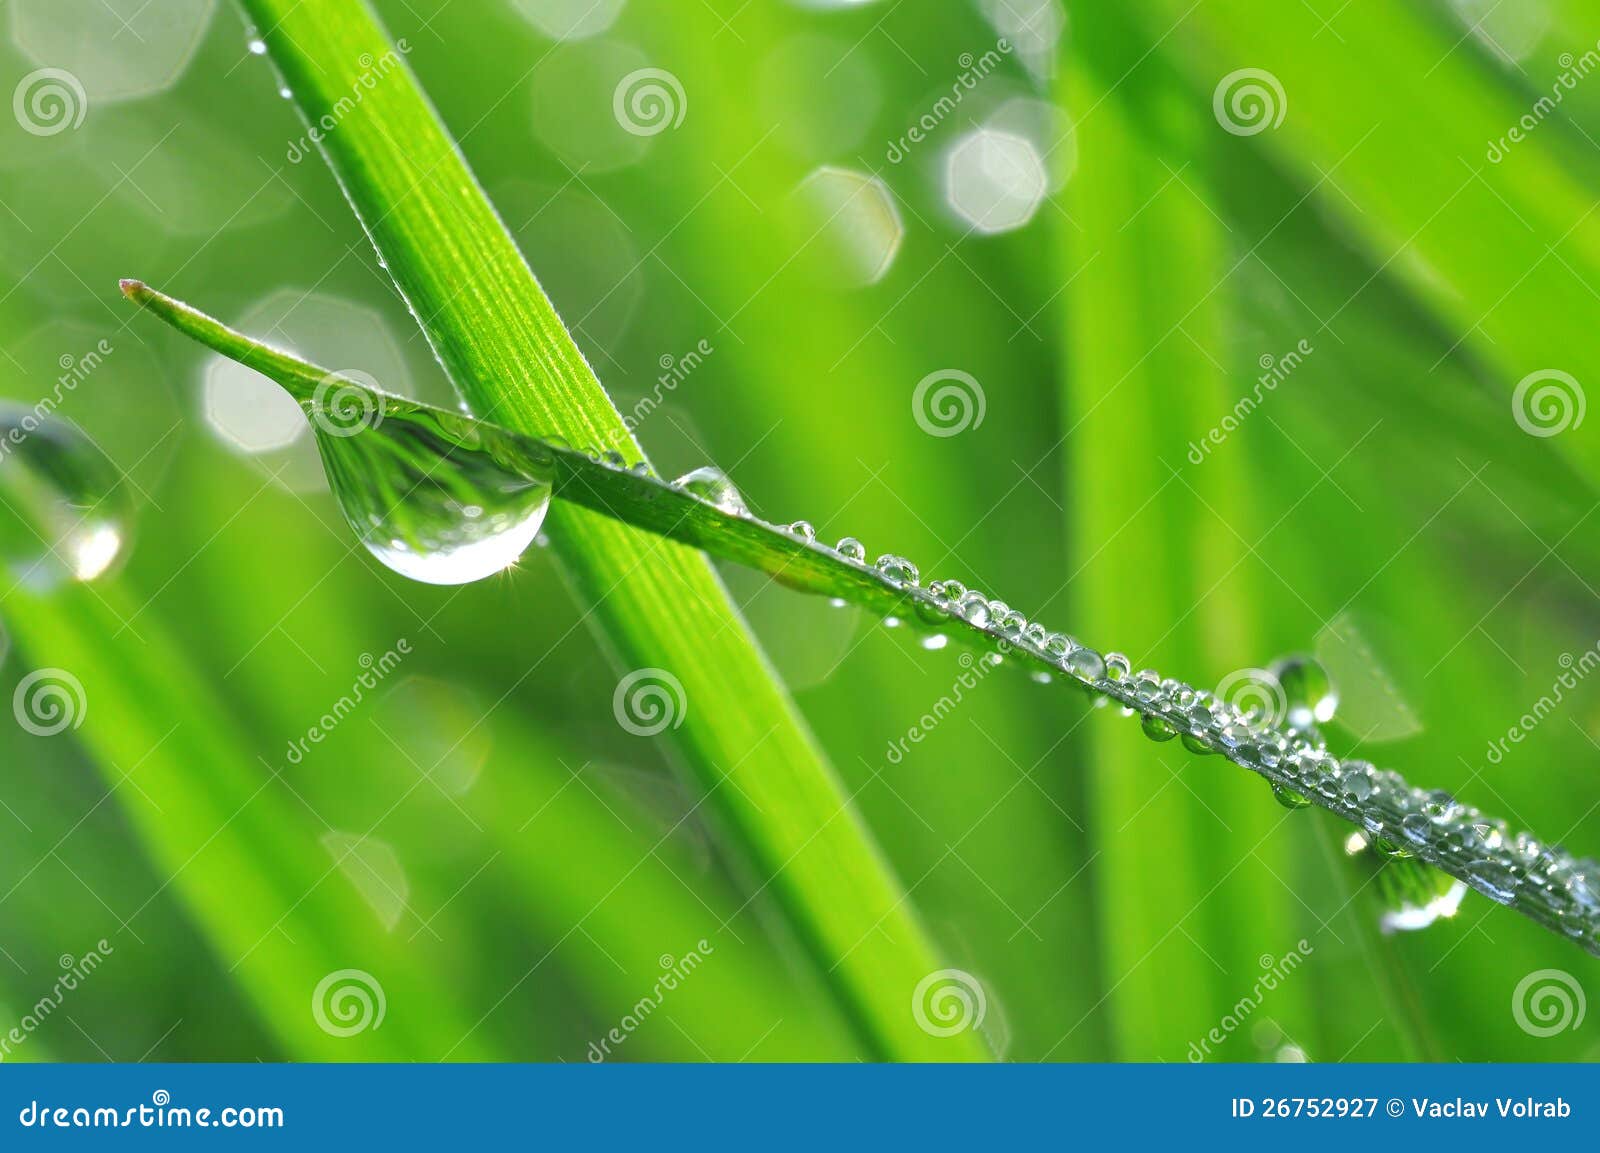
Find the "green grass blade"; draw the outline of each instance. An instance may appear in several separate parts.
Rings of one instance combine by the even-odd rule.
[[[315,425],[336,420],[332,399],[355,389],[368,399],[362,410],[380,415],[357,436],[380,439],[402,424],[421,429],[440,455],[421,475],[460,453],[488,454],[502,467],[553,486],[557,506],[567,503],[764,572],[797,589],[838,599],[981,649],[992,663],[1013,660],[1032,671],[1069,680],[1185,737],[1201,752],[1220,754],[1369,831],[1404,844],[1407,851],[1600,953],[1600,918],[1595,915],[1600,865],[1537,844],[1531,855],[1495,830],[1477,810],[1452,804],[1445,819],[1417,824],[1431,798],[1396,775],[1352,758],[1347,764],[1328,752],[1316,734],[1292,729],[1285,717],[1246,717],[1231,703],[1180,684],[1162,685],[1158,676],[1134,678],[1125,658],[1113,660],[955,581],[921,582],[920,573],[905,558],[854,559],[791,529],[733,512],[643,472],[472,418],[374,392],[357,380],[321,368],[255,341],[136,281],[124,281],[126,295],[184,333],[272,377],[302,404]],[[1174,602],[1165,612],[1181,626],[1185,609]],[[1152,586],[1144,604],[1157,603],[1163,590]]]
[[[335,863],[318,840],[324,829],[274,773],[253,756],[205,681],[193,672],[152,614],[139,615],[140,644],[129,643],[122,624],[135,615],[135,601],[122,588],[74,586],[43,597],[14,589],[5,602],[12,634],[37,669],[64,671],[80,694],[68,714],[114,790],[137,788],[145,798],[124,807],[169,885],[183,897],[214,948],[219,963],[231,971],[287,1054],[299,1059],[440,1059],[467,1033],[469,1019],[418,974],[413,948],[367,931],[371,915],[354,890],[337,880]],[[328,974],[355,966],[373,975],[389,1007],[379,1026],[343,1038],[319,1027],[312,1010],[313,992]],[[456,1060],[484,1059],[491,1055],[472,1042],[449,1054]],[[125,917],[133,926],[161,889]]]
[[[624,669],[667,668],[681,683],[690,706],[671,743],[792,925],[856,1023],[867,1052],[879,1057],[982,1058],[986,1052],[977,1036],[936,1039],[918,1027],[907,1006],[918,981],[939,965],[915,914],[704,558],[570,506],[554,508],[549,526],[565,543],[564,561],[599,630]],[[321,136],[325,157],[459,392],[475,411],[519,430],[558,434],[575,443],[606,444],[637,461],[640,452],[401,58],[364,5],[336,0],[245,0],[244,4],[307,121],[338,125]]]

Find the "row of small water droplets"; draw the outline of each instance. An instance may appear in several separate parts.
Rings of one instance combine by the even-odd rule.
[[[1139,716],[1143,732],[1154,741],[1178,740],[1195,755],[1219,755],[1268,779],[1277,800],[1290,810],[1317,804],[1360,826],[1375,854],[1396,859],[1416,857],[1459,878],[1493,900],[1519,909],[1600,955],[1600,865],[1519,832],[1442,792],[1413,788],[1395,771],[1376,768],[1370,761],[1335,757],[1317,732],[1316,724],[1331,719],[1334,696],[1322,668],[1309,658],[1290,659],[1275,670],[1289,705],[1282,720],[1261,709],[1243,710],[1215,694],[1146,668],[1135,672],[1125,654],[1101,652],[955,580],[933,580],[923,586],[918,568],[904,557],[885,553],[872,562],[862,541],[847,536],[831,547],[818,542],[813,526],[801,520],[787,526],[758,523],[869,573],[910,600],[928,630],[925,647],[942,648],[947,636],[938,629],[956,617],[991,640],[996,662],[1013,652],[1033,660],[1037,679],[1068,677],[1097,695],[1097,702],[1116,701],[1125,716]],[[672,483],[725,512],[754,520],[734,485],[721,471],[706,467]]]

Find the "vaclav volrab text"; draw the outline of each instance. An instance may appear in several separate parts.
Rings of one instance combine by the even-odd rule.
[[[1549,1100],[1496,1098],[1492,1101],[1472,1101],[1459,1098],[1451,1100],[1437,1100],[1426,1098],[1410,1098],[1414,1116],[1429,1118],[1475,1118],[1491,1116],[1491,1108],[1498,1116],[1508,1118],[1568,1118],[1571,1114],[1571,1107],[1562,1097]]]

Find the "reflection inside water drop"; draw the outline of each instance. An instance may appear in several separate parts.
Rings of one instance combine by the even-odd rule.
[[[131,516],[131,501],[114,465],[81,430],[60,419],[40,417],[35,411],[0,406],[0,561],[19,585],[46,592],[70,580],[90,581],[108,572],[123,554]]]
[[[511,567],[534,540],[548,510],[552,490],[548,481],[550,461],[535,443],[447,412],[409,404],[348,389],[359,403],[342,405],[339,392],[306,405],[331,488],[347,521],[373,556],[400,575],[428,584],[457,585],[479,580]]]

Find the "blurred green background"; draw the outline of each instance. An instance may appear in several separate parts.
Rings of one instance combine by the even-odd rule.
[[[1600,685],[1579,682],[1504,756],[1488,752],[1600,639],[1595,522],[1600,421],[1582,422],[1583,389],[1600,377],[1600,13],[1576,1],[1088,1],[384,0],[376,6],[602,380],[663,475],[717,462],[758,512],[908,556],[1083,639],[1202,686],[1296,650],[1325,654],[1346,700],[1328,740],[1585,853],[1600,849]],[[555,539],[505,576],[456,590],[410,584],[371,561],[341,523],[298,417],[265,385],[134,314],[115,281],[136,276],[307,357],[441,404],[449,387],[236,12],[225,3],[4,0],[0,64],[15,114],[0,119],[0,392],[28,410],[70,376],[59,409],[113,459],[132,504],[127,563],[112,578],[38,597],[5,575],[5,698],[36,668],[67,668],[84,682],[82,728],[47,737],[0,723],[0,1027],[32,1019],[6,1060],[585,1059],[614,1027],[610,1060],[854,1059],[859,1051],[760,889],[729,861],[653,743],[617,725],[614,669],[561,585]],[[1591,1018],[1541,1037],[1514,1008],[1520,981],[1552,967],[1592,993],[1600,966],[1575,946],[1477,895],[1422,931],[1385,933],[1373,862],[1343,851],[1350,829],[1320,811],[1288,813],[1247,773],[1158,744],[1069,691],[997,672],[926,727],[965,669],[857,616],[733,570],[725,576],[947,960],[984,990],[983,1034],[1006,1060],[1186,1060],[1216,1027],[1211,1060],[1572,1060],[1600,1052]],[[290,954],[322,973],[358,968],[382,985],[383,1024],[339,1037],[275,959]],[[672,74],[681,123],[629,132],[615,102],[622,78],[647,67]],[[24,95],[42,67],[72,74],[82,122],[42,126]],[[401,641],[410,653],[309,753],[289,749]],[[619,1024],[691,953],[703,961],[634,1027]],[[931,377],[965,391],[942,424],[917,388]],[[1517,385],[1537,373],[1571,406],[1537,411]],[[62,996],[57,980],[93,951],[102,963]],[[1292,952],[1304,962],[1264,994],[1259,979]]]

